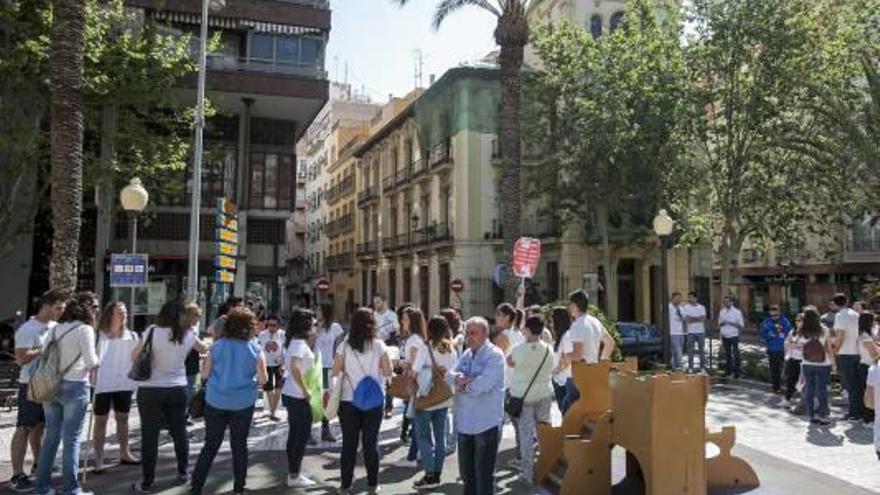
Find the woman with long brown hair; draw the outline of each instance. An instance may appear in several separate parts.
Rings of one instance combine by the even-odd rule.
[[[104,469],[104,450],[109,411],[113,409],[116,425],[116,434],[119,447],[119,464],[135,465],[141,462],[133,457],[129,449],[129,430],[128,419],[136,383],[128,378],[127,374],[132,365],[131,354],[139,339],[137,335],[127,328],[128,314],[124,303],[115,300],[106,305],[97,324],[97,352],[100,362],[94,377],[94,400],[93,411],[95,418],[93,441],[95,452],[95,473],[100,474]]]
[[[401,359],[404,371],[410,378],[415,378],[416,371],[414,371],[413,366],[419,353],[423,351],[426,347],[427,334],[425,318],[421,310],[413,305],[404,310],[403,314],[409,330],[409,336],[404,344]],[[404,416],[402,430],[402,437],[412,422],[413,414],[409,409],[413,404],[412,398],[404,403]],[[407,461],[415,461],[418,455],[417,436],[411,436],[410,441],[410,446],[407,457]]]
[[[800,337],[803,343],[803,353],[802,370],[805,380],[804,395],[803,397],[806,417],[812,423],[826,426],[831,423],[828,418],[829,410],[827,395],[827,390],[832,364],[833,354],[832,341],[829,330],[821,324],[819,315],[816,309],[812,307],[807,307],[804,312],[803,322],[801,326]],[[818,407],[815,406],[818,399]]]

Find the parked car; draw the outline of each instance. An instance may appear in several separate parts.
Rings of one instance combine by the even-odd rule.
[[[663,340],[660,331],[654,326],[649,324],[633,322],[617,322],[616,327],[620,336],[621,352],[624,356],[634,356],[638,358],[640,367],[644,367],[648,364],[654,362],[663,362]]]

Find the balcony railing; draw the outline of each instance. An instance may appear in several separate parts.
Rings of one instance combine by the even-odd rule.
[[[412,172],[411,174],[411,178],[416,178],[427,170],[427,162],[425,158],[421,158],[412,162],[411,167]]]
[[[277,74],[298,76],[322,79],[326,79],[326,74],[321,64],[302,65],[275,63],[277,62],[242,57],[226,54],[210,54],[207,58],[207,66],[209,70],[234,71]]]
[[[353,214],[350,213],[328,223],[325,229],[327,236],[331,238],[353,231]]]
[[[849,234],[847,244],[847,251],[853,253],[880,253],[880,232],[874,233],[867,231],[856,231]]]
[[[395,185],[399,187],[407,183],[410,179],[410,173],[411,173],[409,168],[405,168],[397,172],[396,176]]]
[[[436,167],[451,162],[451,146],[448,140],[430,149],[428,157],[428,163],[430,168]]]
[[[397,243],[398,245],[397,237],[393,236],[389,236],[382,239],[382,246],[384,251],[393,251],[397,249]]]
[[[347,176],[341,181],[327,190],[326,199],[329,203],[333,203],[342,196],[348,194],[354,188],[354,177],[352,175]]]
[[[376,245],[376,241],[366,241],[368,242],[359,243],[356,248],[356,255],[362,256],[371,255],[375,253],[377,249]]]
[[[377,189],[375,186],[369,186],[365,188],[365,189],[358,193],[357,204],[358,202],[358,207],[363,207],[367,203],[378,196]]]
[[[441,224],[436,224],[431,227],[430,236],[431,243],[437,243],[448,242],[453,240],[452,232],[450,226],[446,223],[439,223]]]
[[[354,264],[354,259],[351,252],[328,256],[325,261],[327,269],[329,272],[348,270],[352,269]]]
[[[330,0],[274,0],[281,3],[287,3],[309,7],[320,10],[326,10],[330,8]]]
[[[395,185],[395,175],[392,174],[383,178],[382,184],[383,186],[383,192],[388,192],[394,189]]]

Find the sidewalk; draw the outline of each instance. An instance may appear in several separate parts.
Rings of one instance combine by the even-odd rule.
[[[715,384],[712,389],[706,415],[708,427],[715,429],[728,425],[736,426],[738,438],[735,453],[749,461],[756,470],[763,484],[760,488],[747,492],[751,495],[828,495],[868,495],[880,492],[880,465],[873,450],[870,426],[838,422],[826,429],[811,426],[779,406],[780,399],[772,394],[735,384]],[[270,422],[259,415],[248,442],[251,453],[247,487],[257,494],[297,493],[283,486],[286,471],[285,443],[287,434],[286,422]],[[412,463],[404,461],[407,448],[399,442],[399,413],[394,419],[383,423],[380,445],[382,453],[380,480],[385,494],[415,493],[411,485],[421,474]],[[320,486],[302,493],[329,494],[339,485],[339,444],[308,447],[303,469],[320,482]],[[496,473],[499,494],[551,493],[546,490],[528,488],[516,480],[517,473],[507,467],[507,462],[513,455],[513,430],[508,425],[504,432]],[[140,467],[120,467],[111,468],[103,475],[89,474],[86,487],[101,495],[128,493],[128,486],[139,478]],[[156,494],[185,494],[186,489],[172,484],[174,473],[173,449],[169,438],[163,434],[157,476]],[[216,461],[204,493],[231,493],[231,458],[227,442]],[[0,480],[8,480],[10,473],[8,444],[13,428],[14,414],[3,411],[0,418]],[[448,456],[443,475],[443,486],[434,493],[461,493],[458,480],[457,457]],[[204,433],[202,422],[191,429],[191,467],[201,447]],[[613,458],[613,478],[618,484],[623,478],[624,452],[615,447]],[[355,473],[354,494],[366,491],[363,467],[360,463]],[[614,490],[615,495],[639,494],[640,487],[620,483]],[[137,436],[137,414],[133,412],[132,428],[135,433],[135,449],[140,448]],[[112,446],[107,453],[108,460],[116,459],[116,449]],[[834,407],[833,414],[839,416],[843,411]],[[554,420],[559,421],[558,411],[554,411]]]

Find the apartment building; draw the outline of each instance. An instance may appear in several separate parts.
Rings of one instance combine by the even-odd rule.
[[[199,248],[199,286],[206,313],[210,316],[220,302],[214,276],[216,199],[232,197],[239,209],[239,252],[234,288],[237,295],[260,299],[269,312],[283,309],[286,267],[289,257],[286,246],[288,220],[297,207],[296,143],[328,98],[328,83],[324,69],[324,53],[331,25],[328,0],[227,0],[224,7],[209,14],[209,36],[219,35],[223,49],[208,58],[207,95],[219,112],[207,122],[202,182],[201,241]],[[186,290],[191,180],[187,180],[185,191],[157,206],[156,212],[141,223],[138,251],[150,254],[150,285],[138,293],[135,309],[140,327],[155,317],[163,300]],[[108,288],[103,266],[111,252],[123,252],[129,248],[127,219],[122,215],[113,215],[111,209],[98,208],[95,230],[90,232],[96,241],[95,251],[108,254],[92,266],[93,273],[86,272],[81,286],[102,289],[106,298],[120,296]],[[126,0],[128,6],[143,10],[145,22],[157,23],[168,33],[199,33],[201,1]],[[180,82],[183,101],[189,105],[195,102],[196,74]]]
[[[367,126],[381,107],[370,102],[368,98],[354,93],[350,84],[332,83],[329,100],[306,132],[301,143],[306,151],[305,159],[307,224],[305,262],[301,280],[296,293],[292,295],[299,303],[308,306],[323,300],[313,287],[315,281],[321,278],[334,278],[336,285],[345,272],[352,269],[351,263],[345,264],[343,255],[354,251],[353,240],[349,238],[353,224],[355,206],[349,195],[353,192],[353,177],[343,185],[346,173],[352,174],[351,165],[345,163],[354,145],[349,142],[357,136],[365,134]],[[354,301],[349,302],[347,285],[343,284],[335,287],[326,296],[330,301],[340,305],[337,309],[338,316],[344,318]]]

